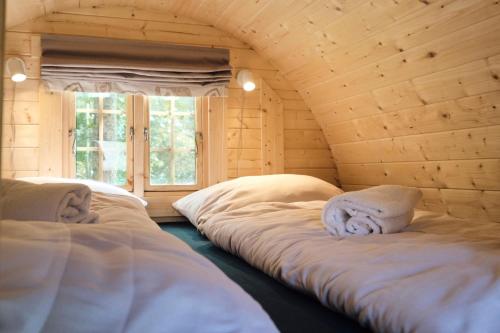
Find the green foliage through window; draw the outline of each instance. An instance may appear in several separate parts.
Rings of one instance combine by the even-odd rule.
[[[76,115],[76,136],[75,140],[76,160],[76,178],[100,180],[115,185],[125,185],[127,181],[127,99],[125,95],[113,94],[75,93]]]
[[[150,185],[196,185],[196,101],[194,97],[181,97],[149,96],[149,114],[150,144],[149,161]]]

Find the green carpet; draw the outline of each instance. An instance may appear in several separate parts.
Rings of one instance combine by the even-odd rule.
[[[197,252],[209,259],[216,265],[230,278],[238,284],[256,300],[265,309],[281,332],[287,333],[304,332],[310,333],[333,332],[337,333],[350,332],[371,332],[362,327],[355,321],[328,309],[320,304],[316,299],[286,287],[265,274],[249,265],[241,259],[222,250],[213,245],[208,239],[203,236],[189,223],[166,223],[160,225],[162,229],[176,236],[188,244]]]

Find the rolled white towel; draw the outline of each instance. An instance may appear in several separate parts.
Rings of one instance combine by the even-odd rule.
[[[360,235],[394,233],[399,232],[409,224],[413,218],[414,208],[422,196],[422,192],[416,188],[394,185],[382,185],[362,190],[345,193],[331,198],[325,205],[322,212],[322,220],[329,232],[334,235],[339,236]]]
[[[0,183],[0,218],[4,219],[49,221],[69,223],[98,223],[98,214],[89,211],[91,196],[91,191],[88,186],[80,184],[35,184],[18,180],[2,179]]]

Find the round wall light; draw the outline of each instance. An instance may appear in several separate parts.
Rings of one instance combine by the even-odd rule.
[[[240,86],[246,91],[253,91],[256,87],[255,81],[254,81],[252,73],[248,70],[240,70],[237,75],[237,81]]]
[[[6,61],[7,72],[11,78],[12,81],[17,82],[22,82],[26,80],[27,76],[26,77],[25,65],[24,61],[21,58],[17,57],[11,57]]]

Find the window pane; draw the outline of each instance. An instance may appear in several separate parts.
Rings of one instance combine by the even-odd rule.
[[[84,109],[97,110],[99,106],[99,97],[95,95],[97,94],[87,93],[75,93],[76,105],[77,110],[80,109]]]
[[[180,151],[175,154],[175,183],[178,184],[188,185],[192,185],[196,184],[196,159],[194,149],[189,151]]]
[[[81,151],[77,150],[76,155],[76,178],[83,179],[90,179],[99,180],[99,164],[98,159],[99,161],[99,156],[97,151]]]
[[[94,112],[76,112],[76,147],[98,147],[99,141],[99,131],[98,114]]]
[[[76,177],[99,180],[116,185],[127,185],[127,100],[125,95],[111,94],[88,94],[78,93],[74,95],[77,108],[76,115],[76,124],[77,130],[75,143],[77,154]],[[90,105],[96,110],[91,112],[87,109],[78,109],[78,106]]]
[[[150,153],[150,185],[165,185],[172,184],[171,171],[171,160],[172,154],[167,151],[154,151]]]
[[[115,94],[108,94],[103,97],[103,109],[106,110],[124,110],[126,107],[126,97],[125,95]]]
[[[176,148],[185,148],[194,149],[195,145],[195,119],[194,114],[186,114],[186,115],[175,116],[174,127],[174,144]]]
[[[113,114],[103,114],[103,120],[104,124],[103,137],[104,141],[113,141],[126,142],[127,117],[126,116],[125,109],[118,114],[117,113]]]
[[[150,146],[153,148],[171,148],[171,118],[170,114],[150,114]]]
[[[149,104],[149,110],[155,112],[166,112],[171,110],[172,101],[173,97],[165,96],[151,96],[148,98]]]
[[[197,180],[196,175],[196,143],[195,139],[196,135],[196,99],[193,97],[170,97],[149,96],[149,103],[150,159],[150,185],[195,185]]]
[[[126,184],[127,180],[126,172],[127,170],[127,148],[125,142],[111,141],[103,141],[103,181],[107,183],[118,185],[122,185]]]
[[[185,112],[192,113],[195,108],[195,98],[191,97],[179,97],[175,99],[175,108],[177,112]]]

